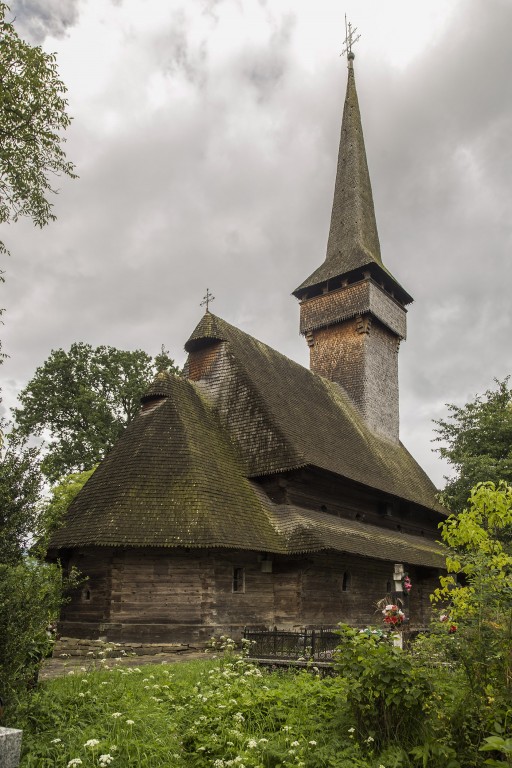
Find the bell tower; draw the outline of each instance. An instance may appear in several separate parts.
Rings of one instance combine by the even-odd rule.
[[[325,261],[293,293],[300,301],[300,331],[306,338],[310,351],[310,366],[311,370],[342,385],[354,403],[360,410],[369,428],[377,434],[397,443],[399,439],[398,353],[400,341],[406,338],[406,306],[413,300],[386,268],[382,261],[355,82],[352,47],[354,30],[348,25],[346,44],[348,73],[331,220]]]

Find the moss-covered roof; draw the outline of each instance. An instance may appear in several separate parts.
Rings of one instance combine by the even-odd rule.
[[[164,397],[150,402],[129,425],[110,453],[102,462],[71,505],[64,526],[52,537],[50,549],[88,545],[177,546],[221,546],[252,549],[256,540],[259,548],[276,551],[280,548],[279,540],[265,510],[242,471],[241,464],[210,407],[188,381],[172,375],[172,390]]]
[[[389,561],[395,561],[422,566],[444,568],[446,553],[440,545],[425,537],[391,531],[361,522],[341,519],[324,512],[306,509],[290,505],[280,505],[275,507],[274,514],[278,530],[286,542],[289,552],[311,552],[323,550],[332,550]]]
[[[374,437],[339,386],[320,377],[208,312],[187,342],[187,349],[198,350],[211,346],[216,362],[208,364],[208,378],[193,382],[170,374],[158,375],[142,399],[142,409],[72,503],[64,524],[51,539],[50,551],[87,546],[230,548],[286,554],[331,550],[420,565],[441,566],[440,547],[426,539],[290,505],[276,505],[264,494],[257,477],[310,465],[428,508],[436,508],[435,487],[403,447]]]
[[[250,476],[272,474],[310,465],[315,466],[361,484],[430,509],[443,510],[436,500],[437,489],[404,446],[379,437],[369,430],[361,414],[340,385],[315,374],[213,314],[202,319],[186,344],[187,351],[210,340],[223,340],[227,347],[219,366],[231,367],[221,373],[227,383],[220,394],[216,387],[219,414],[224,426],[236,440]],[[256,431],[250,428],[249,420],[259,420],[259,427]],[[219,376],[219,371],[213,371],[212,380]],[[239,406],[242,391],[243,395],[242,413]],[[203,389],[208,392],[208,381]],[[252,414],[248,419],[244,414]]]

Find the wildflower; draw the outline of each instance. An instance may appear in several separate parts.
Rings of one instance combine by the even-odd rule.
[[[62,740],[59,738],[54,738],[50,743],[54,744],[61,743]]]
[[[248,741],[247,746],[249,749],[253,749],[257,747],[258,743],[256,740],[252,739]]]
[[[99,756],[98,761],[99,759],[99,765],[102,766],[107,766],[111,764],[114,760],[113,756],[109,754],[104,754]]]
[[[318,743],[314,740],[310,740],[309,743],[309,745],[314,746],[318,745],[316,744]]]
[[[353,727],[349,728],[348,731],[349,733],[353,733],[355,732],[355,728]]]
[[[130,719],[129,719],[125,721],[126,723],[126,724],[130,725],[134,725],[135,723],[136,722]]]
[[[223,760],[221,759],[216,759],[213,764],[214,768],[223,768],[224,766],[225,765]]]
[[[374,742],[374,738],[371,736],[369,736],[366,740],[367,743],[370,743]]]
[[[83,692],[79,692],[78,695],[80,697],[85,698],[85,693]]]
[[[122,716],[122,713],[120,712],[115,712],[110,715],[114,718],[118,718]]]
[[[289,732],[291,729],[291,727],[287,725],[285,726],[283,726],[282,730],[286,732]]]
[[[243,722],[245,719],[242,713],[241,712],[237,712],[233,717],[233,719],[237,722]]]
[[[298,747],[300,745],[299,741],[294,741],[292,742],[291,742],[290,746],[293,747]]]
[[[75,766],[83,765],[82,764],[82,760],[79,758],[74,758],[67,763],[67,768],[72,768]]]
[[[84,747],[88,747],[93,748],[97,746],[100,743],[99,740],[95,739],[89,739],[84,745]]]
[[[70,672],[69,670],[67,674],[70,675],[74,675],[74,671],[71,670]]]

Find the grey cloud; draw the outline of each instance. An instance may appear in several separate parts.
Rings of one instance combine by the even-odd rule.
[[[48,35],[59,37],[63,36],[69,28],[77,23],[79,15],[79,0],[11,0],[11,10],[15,17],[16,28],[21,37],[28,39],[33,44],[41,44]]]
[[[59,220],[41,233],[24,224],[9,232],[14,256],[7,268],[4,346],[11,356],[4,366],[11,396],[53,349],[79,340],[157,351],[162,341],[182,362],[183,344],[202,314],[199,304],[208,285],[216,296],[213,311],[306,365],[308,347],[298,333],[298,306],[290,293],[325,257],[346,75],[337,55],[326,69],[305,70],[293,49],[293,21],[286,16],[269,25],[267,41],[236,52],[214,79],[209,68],[208,42],[191,45],[190,18],[183,12],[154,40],[144,42],[155,65],[168,73],[169,101],[132,130],[127,113],[123,131],[115,137],[90,134],[76,115],[67,147],[70,158],[84,158],[78,182],[64,184],[56,205]],[[444,37],[402,73],[357,51],[356,76],[384,262],[416,299],[408,314],[409,338],[400,350],[402,433],[405,444],[439,483],[444,471],[431,453],[432,419],[442,417],[445,402],[463,402],[511,370],[511,256],[512,101],[510,93],[512,5],[506,0],[468,0]],[[194,97],[175,104],[173,86],[179,77]],[[228,3],[208,4],[220,25]],[[95,109],[108,109],[109,93]]]

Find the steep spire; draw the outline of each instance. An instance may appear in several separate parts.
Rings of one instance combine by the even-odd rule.
[[[299,298],[304,295],[305,290],[364,268],[389,283],[389,288],[406,304],[413,299],[404,291],[382,263],[370,178],[367,162],[353,67],[354,53],[348,50],[348,79],[343,114],[336,179],[326,258],[323,264],[293,292]]]

